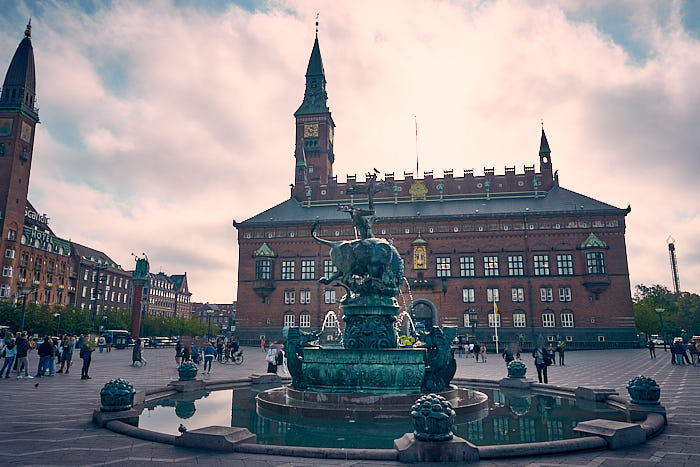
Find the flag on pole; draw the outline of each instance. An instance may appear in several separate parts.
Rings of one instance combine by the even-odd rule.
[[[498,314],[498,307],[496,302],[494,300],[494,314]]]

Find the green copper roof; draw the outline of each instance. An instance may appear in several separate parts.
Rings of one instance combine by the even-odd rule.
[[[601,248],[605,249],[608,247],[606,243],[598,238],[594,233],[590,233],[589,235],[579,246],[580,249]]]
[[[278,256],[276,252],[275,252],[268,246],[266,242],[263,242],[263,243],[260,248],[253,253],[253,257],[271,257],[273,258]]]
[[[299,109],[295,112],[294,116],[303,115],[325,113],[331,112],[327,106],[326,80],[318,40],[316,36],[307,68],[306,77],[306,87],[303,101]]]
[[[541,136],[541,140],[539,153],[540,155],[545,154],[550,154],[551,152],[547,139],[544,129],[542,127]]]
[[[424,239],[422,237],[419,233],[417,238],[411,243],[414,245],[427,244],[428,242]]]

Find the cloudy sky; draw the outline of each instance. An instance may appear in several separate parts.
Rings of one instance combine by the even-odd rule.
[[[314,16],[320,11],[319,39],[328,83],[329,104],[337,125],[335,174],[362,174],[371,167],[397,173],[413,170],[415,161],[414,114],[418,117],[421,170],[453,170],[516,167],[537,163],[540,123],[543,118],[562,186],[623,208],[630,204],[627,239],[632,284],[671,283],[666,244],[669,234],[676,238],[682,289],[700,291],[700,219],[698,175],[700,171],[700,6],[698,2],[623,0],[388,1],[212,0],[99,1],[95,0],[0,2],[0,65],[3,74],[23,33],[27,18],[32,17],[40,124],[36,137],[29,200],[49,217],[56,234],[104,251],[125,268],[133,267],[131,252],[148,254],[152,269],[173,274],[187,272],[194,299],[215,302],[235,301],[238,251],[232,219],[243,220],[287,198],[293,177],[294,112],[303,98],[305,71],[314,36]]]

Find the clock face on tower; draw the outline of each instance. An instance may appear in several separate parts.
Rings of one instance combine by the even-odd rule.
[[[317,123],[306,123],[308,124],[304,124],[304,136],[305,138],[312,137],[318,137],[319,135],[319,124]]]

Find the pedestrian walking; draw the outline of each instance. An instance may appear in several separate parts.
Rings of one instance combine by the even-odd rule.
[[[509,363],[515,359],[515,358],[509,346],[506,346],[502,355],[503,358],[507,367]]]
[[[24,377],[28,379],[33,379],[33,376],[28,374],[28,353],[32,345],[28,342],[26,330],[18,337],[16,344],[17,350],[16,359],[17,378],[20,379],[22,378],[20,374],[23,368],[24,370]]]
[[[548,351],[544,346],[542,346],[535,349],[532,354],[537,371],[538,379],[540,383],[548,384],[547,367],[552,364],[552,360]]]
[[[61,355],[61,366],[57,373],[62,373],[65,365],[65,373],[69,375],[69,371],[72,361],[72,357],[73,351],[75,347],[76,341],[74,337],[70,336],[65,336],[63,340],[63,351]]]
[[[176,368],[179,368],[181,364],[182,360],[182,346],[179,340],[176,343],[175,350],[175,354]]]
[[[486,363],[487,359],[487,352],[486,345],[482,345],[480,349],[480,355],[483,363]]]
[[[651,359],[655,359],[656,358],[655,351],[655,344],[653,340],[649,340],[648,344],[648,348],[650,353],[650,357]]]
[[[134,345],[132,351],[132,366],[135,366],[137,362],[142,366],[143,366],[142,356],[141,355],[141,340],[142,339],[138,338],[134,341]]]
[[[38,349],[38,353],[39,359],[37,372],[36,377],[44,377],[46,373],[49,368],[49,362],[53,355],[53,346],[51,340],[49,336],[45,336],[43,342],[39,345]]]
[[[90,347],[89,340],[87,339],[83,339],[83,343],[80,349],[80,358],[83,359],[83,363],[81,373],[81,379],[93,379],[88,375],[90,366],[92,353],[95,349]]]
[[[480,344],[477,342],[475,342],[473,349],[475,360],[478,364],[479,360],[479,359],[481,348]]]
[[[566,343],[560,340],[559,340],[557,344],[556,350],[558,354],[559,358],[559,364],[560,366],[564,366],[564,356],[566,347]]]
[[[0,379],[5,371],[7,369],[6,373],[5,378],[10,378],[10,374],[12,370],[12,368],[17,352],[17,350],[15,342],[15,338],[6,338],[4,342],[4,346],[2,350],[1,354],[4,358],[4,362],[1,370],[0,371]]]
[[[272,344],[267,353],[266,357],[266,361],[268,365],[267,368],[267,372],[270,373],[277,374],[277,350]]]
[[[211,367],[216,351],[214,347],[211,342],[208,342],[203,351],[204,355],[204,363],[203,372],[211,373]]]
[[[262,334],[260,343],[261,351],[264,352],[265,350],[265,336],[263,335]]]
[[[106,349],[108,353],[111,352],[113,342],[113,338],[111,334],[107,334],[105,337],[106,347]]]
[[[106,339],[104,336],[100,336],[98,339],[98,344],[99,352],[102,353],[106,345]]]

